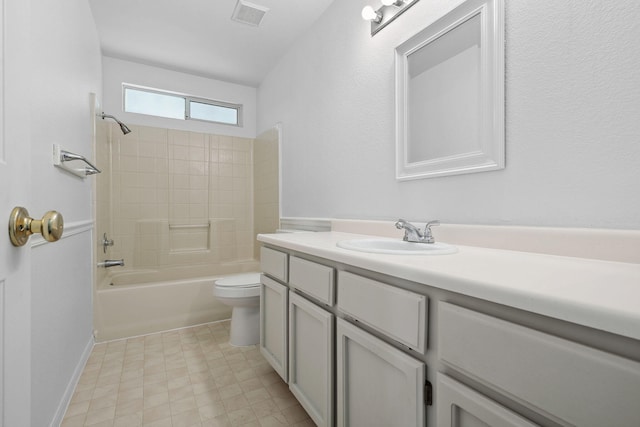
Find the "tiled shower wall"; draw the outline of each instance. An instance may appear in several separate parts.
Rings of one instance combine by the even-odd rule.
[[[279,228],[280,215],[279,206],[279,131],[275,127],[270,130],[266,131],[257,137],[254,143],[253,165],[254,192],[253,196],[254,200],[254,230],[256,235],[262,233],[272,233]],[[255,245],[254,250],[254,258],[259,260],[259,245]]]
[[[253,206],[253,139],[130,125],[132,132],[126,136],[122,134],[116,123],[100,123],[97,132],[97,163],[103,170],[97,185],[97,230],[100,237],[105,231],[116,243],[104,255],[100,245],[98,255],[111,259],[124,258],[127,268],[160,268],[222,263],[254,258]]]

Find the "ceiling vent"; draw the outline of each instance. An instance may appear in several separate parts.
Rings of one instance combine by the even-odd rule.
[[[259,26],[264,16],[269,10],[268,8],[261,6],[242,0],[238,0],[238,2],[235,8],[232,16],[232,20],[245,24],[253,26]]]

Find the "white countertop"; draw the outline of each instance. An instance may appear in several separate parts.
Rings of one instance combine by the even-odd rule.
[[[305,232],[285,234],[262,234],[258,236],[258,241],[388,275],[536,313],[640,340],[640,264],[607,261],[457,245],[458,252],[450,255],[394,255],[363,253],[336,247],[337,241],[376,236],[336,232]]]

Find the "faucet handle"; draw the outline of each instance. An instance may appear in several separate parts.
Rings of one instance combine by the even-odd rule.
[[[424,237],[427,243],[434,243],[435,241],[434,236],[433,238],[431,227],[433,226],[437,226],[441,225],[439,220],[433,220],[428,222],[427,222],[425,226]]]

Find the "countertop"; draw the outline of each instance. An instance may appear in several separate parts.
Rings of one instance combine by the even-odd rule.
[[[310,232],[279,234],[260,234],[257,239],[264,243],[342,263],[384,274],[532,312],[640,340],[640,264],[617,262],[457,245],[458,253],[446,255],[391,255],[358,252],[337,247],[338,241],[376,236],[335,232]]]

